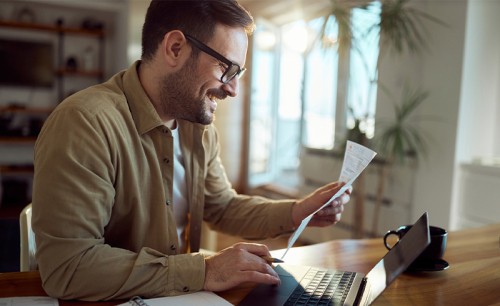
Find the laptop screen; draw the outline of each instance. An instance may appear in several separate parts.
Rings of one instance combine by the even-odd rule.
[[[412,227],[377,264],[366,276],[367,282],[367,287],[370,291],[370,295],[368,298],[368,304],[372,303],[396,278],[408,268],[411,264],[430,243],[428,216],[426,211]]]

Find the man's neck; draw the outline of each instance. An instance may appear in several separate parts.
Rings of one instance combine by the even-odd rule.
[[[146,63],[142,61],[138,68],[138,73],[139,79],[145,91],[165,126],[171,129],[175,129],[177,125],[176,124],[176,120],[173,118],[165,118],[164,114],[161,113],[161,109],[157,105],[160,99],[158,95],[159,89],[155,87],[157,84],[154,80],[158,78],[154,73],[156,72],[152,67],[151,63]]]

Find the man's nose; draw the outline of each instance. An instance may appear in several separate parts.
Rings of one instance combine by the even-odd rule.
[[[223,84],[223,87],[222,87],[227,94],[232,97],[236,97],[238,93],[239,81],[240,80],[236,77],[229,82],[225,84]]]

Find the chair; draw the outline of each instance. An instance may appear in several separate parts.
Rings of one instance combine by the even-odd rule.
[[[20,271],[30,271],[37,270],[37,265],[35,257],[36,248],[36,244],[34,234],[32,230],[31,224],[32,210],[32,204],[30,203],[21,211],[20,218]]]

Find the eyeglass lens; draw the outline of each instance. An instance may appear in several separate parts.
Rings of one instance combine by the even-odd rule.
[[[222,78],[223,83],[227,83],[231,81],[232,79],[236,77],[241,78],[241,77],[244,73],[246,70],[245,68],[239,69],[241,68],[237,65],[233,64],[229,67],[228,67]]]

